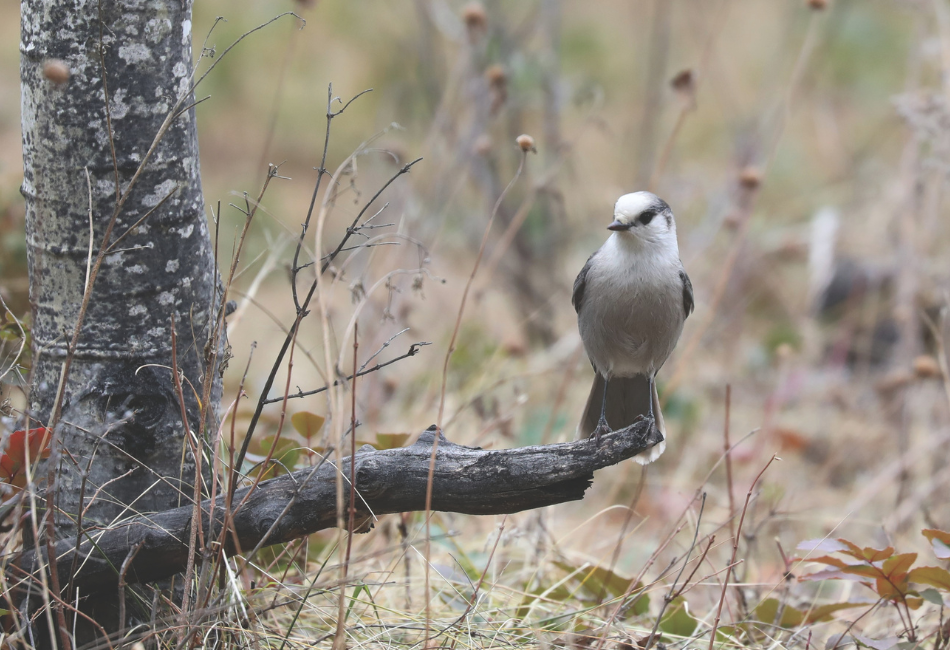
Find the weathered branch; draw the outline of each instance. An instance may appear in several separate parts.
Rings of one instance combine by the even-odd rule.
[[[486,450],[454,444],[440,437],[434,476],[432,510],[483,515],[509,513],[582,499],[593,478],[594,471],[620,462],[653,446],[662,439],[648,419],[628,428],[604,436],[599,447],[589,440],[503,450]],[[119,526],[95,533],[81,545],[73,583],[85,594],[116,588],[122,566],[126,583],[155,581],[181,572],[186,564],[193,508],[189,506],[133,519]],[[232,519],[241,549],[253,549],[267,536],[266,545],[286,542],[336,525],[335,468],[328,463],[316,470],[305,469],[261,483]],[[436,428],[433,424],[411,447],[378,451],[366,446],[356,454],[357,517],[366,520],[384,514],[424,510],[430,456]],[[225,518],[224,497],[215,500],[213,526],[209,517],[210,501],[202,505],[205,540],[217,539]],[[57,543],[55,564],[63,581],[74,566],[74,539]],[[31,574],[39,571],[35,550],[21,556],[18,565]],[[250,487],[235,492],[234,503],[241,503]],[[229,553],[235,552],[232,535],[226,535]],[[349,457],[344,460],[344,476],[349,476]],[[125,567],[131,549],[138,549]]]

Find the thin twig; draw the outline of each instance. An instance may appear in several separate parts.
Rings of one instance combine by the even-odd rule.
[[[328,173],[325,167],[328,150],[331,125],[333,118],[343,113],[350,104],[362,95],[372,91],[372,89],[367,89],[353,97],[337,112],[332,112],[333,95],[332,97],[332,82],[328,87],[328,93],[326,113],[326,126],[324,144],[321,162],[317,169],[318,175],[305,220],[301,227],[301,233],[295,251],[291,269],[292,274],[291,285],[295,308],[299,311],[302,309],[298,297],[296,286],[297,275],[303,267],[298,265],[299,255],[309,227],[312,215],[323,177]]]
[[[650,650],[653,644],[664,613],[669,604],[676,598],[676,586],[684,571],[689,562],[689,558],[692,551],[695,547],[698,539],[698,535],[704,509],[706,497],[706,493],[703,491],[693,539],[684,559],[682,567],[671,585],[668,593],[664,600],[650,635],[642,649],[645,650]]]
[[[479,268],[490,233],[492,225],[503,200],[513,186],[520,177],[525,166],[528,151],[523,150],[519,166],[514,176],[499,196],[495,203],[484,232],[478,253],[471,273],[464,289],[452,335],[446,354],[443,367],[440,401],[437,420],[437,432],[441,433],[445,401],[448,368],[460,327],[468,295]],[[439,436],[435,435],[433,441],[427,481],[425,519],[426,530],[425,569],[426,612],[425,627],[425,635],[428,639],[431,619],[430,599],[429,594],[430,519],[434,471],[438,448]]]
[[[870,608],[852,621],[850,623],[846,629],[837,638],[835,643],[830,650],[837,650],[842,641],[858,621],[875,609],[886,598],[882,597],[877,601]]]
[[[774,454],[754,479],[748,491],[735,535],[733,537],[733,549],[729,565],[735,565],[739,539],[745,515],[756,484],[772,462],[779,458]],[[718,605],[716,616],[710,637],[709,650],[713,650],[717,630],[721,617],[722,608],[725,600],[726,593],[730,580],[731,568],[724,577],[723,585]]]
[[[197,546],[197,538],[198,532],[201,527],[200,468],[200,452],[193,441],[177,361],[177,339],[174,313],[171,313],[171,350],[172,372],[175,390],[181,413],[184,436],[190,447],[195,460],[195,482],[193,510],[189,541],[189,549],[183,581],[183,592],[181,611],[184,618],[182,632],[188,627],[187,620],[191,594],[191,587],[190,583],[194,568],[194,562]],[[184,637],[179,637],[180,644]]]
[[[385,367],[395,363],[403,359],[411,357],[418,353],[421,347],[431,345],[431,342],[423,342],[412,343],[408,352],[386,362],[377,364],[368,369],[359,371],[354,375],[349,375],[342,379],[335,380],[331,385],[338,386],[342,382],[350,381],[356,377],[360,377],[377,371]],[[286,396],[286,399],[302,398],[327,391],[330,385],[326,385],[320,388],[308,391],[300,391]],[[285,398],[282,396],[264,400],[264,404],[276,403],[284,400]]]
[[[124,238],[130,234],[147,219],[147,218],[164,205],[165,202],[180,190],[182,186],[176,183],[176,187],[167,193],[155,206],[150,209],[139,219],[134,223],[111,244],[106,250],[106,254],[117,252],[115,248]]]
[[[508,515],[505,515],[498,529],[496,538],[489,555],[485,566],[476,585],[474,586],[472,596],[468,600],[467,606],[461,615],[457,619],[440,631],[430,639],[426,639],[426,643],[446,633],[450,630],[458,626],[469,614],[477,601],[479,593],[502,537],[505,527],[507,521]],[[454,650],[457,644],[458,639],[454,639],[449,650]]]
[[[339,596],[337,626],[334,647],[345,647],[345,626],[346,616],[345,612],[346,594],[345,589],[350,561],[355,522],[355,506],[356,488],[355,477],[356,455],[356,381],[358,358],[358,322],[354,322],[354,326],[352,366],[354,371],[350,385],[351,399],[351,441],[349,500],[347,523],[347,537],[344,564],[342,568],[341,587]]]
[[[301,304],[294,322],[286,336],[281,348],[276,356],[270,372],[264,383],[258,403],[247,429],[241,449],[235,462],[235,467],[240,467],[243,463],[252,435],[261,416],[269,393],[281,365],[284,356],[289,348],[301,321],[306,316],[308,307],[318,287],[318,282],[316,278],[312,283],[307,295]],[[400,176],[409,172],[412,166],[421,160],[420,158],[403,167],[387,181],[383,188],[372,197],[357,217],[357,222],[360,217],[382,192],[387,187]],[[333,258],[332,254],[321,269],[320,276],[326,271]],[[352,227],[347,231],[347,235],[338,247],[342,249],[346,239],[352,231]]]
[[[412,167],[423,159],[420,157],[404,165],[400,170],[387,181],[365,205],[357,215],[336,248],[328,255],[324,257],[324,261],[321,267],[321,274],[326,272],[330,265],[336,257],[342,251],[350,237],[357,231],[357,225],[367,210],[383,192],[391,184],[401,175],[409,172]]]
[[[736,535],[734,528],[734,515],[735,511],[733,479],[731,458],[730,429],[731,407],[731,384],[727,384],[725,398],[724,437],[723,457],[725,465],[727,484],[729,511],[729,518],[730,534],[733,539]]]
[[[126,558],[123,562],[119,573],[118,588],[119,612],[119,629],[124,631],[126,618],[126,596],[125,592],[126,584],[125,580],[127,572],[131,562],[139,551],[144,545],[144,540],[135,544],[130,550]]]

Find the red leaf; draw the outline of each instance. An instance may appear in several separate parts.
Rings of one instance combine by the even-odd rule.
[[[921,533],[931,541],[932,547],[935,554],[938,559],[950,559],[950,533],[936,529],[924,529]]]
[[[49,438],[45,426],[28,430],[19,430],[12,432],[7,440],[7,444],[4,453],[0,455],[0,480],[11,483],[27,461],[27,452],[31,464],[39,457],[48,457],[48,448]]]
[[[854,566],[849,564],[838,558],[831,556],[820,556],[813,558],[807,558],[806,561],[810,562],[821,563],[837,567],[843,569],[849,566]]]
[[[866,584],[868,584],[867,580],[861,578],[856,575],[837,570],[825,570],[810,574],[803,575],[798,579],[801,581],[815,581],[832,579],[836,579],[859,582]]]
[[[873,579],[884,578],[882,571],[876,567],[865,564],[856,564],[854,565],[850,565],[842,570],[846,573],[857,575]]]
[[[859,547],[855,544],[843,538],[838,538],[837,541],[845,545],[847,549],[841,551],[859,560],[865,560],[864,550]]]
[[[901,584],[881,578],[875,580],[875,591],[882,597],[896,602],[906,595],[906,580],[903,585],[903,590]]]
[[[895,550],[892,546],[885,549],[880,550],[869,547],[865,547],[862,551],[863,557],[870,562],[877,562],[884,560],[894,555]]]
[[[950,532],[943,531],[938,529],[923,529],[922,534],[930,540],[938,539],[950,547]]]
[[[810,442],[809,438],[797,430],[783,427],[776,427],[772,430],[780,439],[782,450],[800,451],[805,449],[809,446]]]
[[[904,578],[917,558],[918,553],[905,553],[892,556],[885,560],[882,567],[883,573],[895,583]]]
[[[950,572],[943,568],[939,567],[925,566],[927,567],[919,567],[911,570],[908,576],[908,581],[918,584],[926,584],[946,591],[950,591]]]

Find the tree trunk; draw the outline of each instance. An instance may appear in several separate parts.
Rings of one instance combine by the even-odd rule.
[[[202,429],[198,401],[207,377],[210,389],[205,430],[213,431],[221,384],[219,367],[209,367],[209,324],[217,323],[218,281],[202,198],[194,108],[176,117],[149,153],[170,112],[191,104],[191,2],[187,0],[116,1],[24,0],[21,6],[21,73],[24,182],[35,366],[30,403],[32,417],[45,424],[56,419],[52,466],[56,539],[74,539],[86,530],[144,513],[165,511],[192,501],[196,460],[185,436],[181,403],[172,375],[172,321],[177,333],[177,364],[183,376],[183,398],[189,427],[197,435]],[[80,605],[110,633],[119,628],[115,598],[102,598]],[[112,242],[129,232],[103,260],[84,316],[80,314],[88,273],[104,240]],[[58,387],[79,318],[83,322],[61,396],[62,418],[56,418]],[[34,622],[39,635],[53,632],[55,617],[40,615]],[[129,618],[148,621],[148,614],[130,605]],[[66,81],[50,60],[61,60],[70,72]],[[130,227],[154,209],[141,225]],[[46,480],[47,468],[36,474]]]

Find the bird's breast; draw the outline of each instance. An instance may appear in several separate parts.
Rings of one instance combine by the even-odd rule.
[[[599,372],[613,376],[629,376],[637,374],[651,374],[659,369],[671,352],[682,330],[684,316],[682,302],[682,287],[677,268],[659,261],[646,260],[642,263],[619,260],[614,256],[605,256],[604,260],[597,260],[588,273],[584,305],[578,316],[579,329],[590,359]]]

